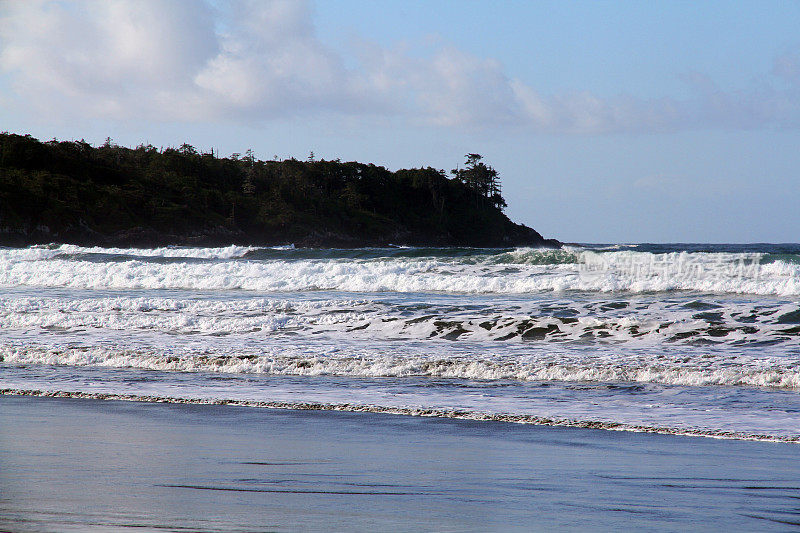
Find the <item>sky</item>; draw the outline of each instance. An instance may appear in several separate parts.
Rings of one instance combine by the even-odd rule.
[[[24,0],[0,0],[0,130],[48,139],[85,140],[98,146],[108,137],[120,145],[178,146],[184,142],[225,155],[252,149],[260,159],[308,157],[372,162],[392,169],[427,166],[449,170],[463,163],[465,153],[480,153],[500,174],[509,217],[565,242],[799,242],[800,233],[800,1],[539,1],[413,0],[247,1],[113,0],[79,2]]]

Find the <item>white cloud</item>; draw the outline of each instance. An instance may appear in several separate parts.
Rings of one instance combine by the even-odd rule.
[[[186,2],[142,0],[135,3],[110,0],[74,4],[34,1],[4,2],[0,23],[0,68],[10,73],[13,85],[22,99],[48,112],[69,109],[101,116],[135,114],[154,106],[169,107],[189,89],[187,81],[194,70],[201,67],[216,50],[213,22],[207,11],[192,9],[192,5]]]
[[[468,123],[473,125],[480,124],[491,125],[513,121],[518,117],[519,106],[509,80],[504,73],[502,67],[497,61],[482,59],[466,54],[452,47],[445,47],[437,52],[431,60],[423,63],[417,83],[418,103],[440,124],[450,126]]]
[[[359,117],[371,114],[444,127],[513,127],[535,131],[591,134],[624,131],[667,131],[703,127],[797,127],[800,123],[800,56],[790,53],[777,59],[772,73],[780,83],[738,93],[723,91],[698,74],[686,79],[695,96],[688,99],[646,100],[624,95],[606,99],[587,93],[544,95],[523,81],[509,76],[498,61],[468,54],[444,43],[434,44],[428,54],[412,54],[402,48],[388,49],[364,42],[346,59],[325,46],[317,37],[308,4],[289,0],[246,1],[222,5],[166,0],[60,2],[19,0],[0,3],[0,68],[15,91],[16,103],[44,116],[120,118],[141,117],[151,120],[243,120],[260,121],[322,113]]]
[[[266,117],[289,115],[297,112],[324,109],[338,109],[355,105],[356,92],[353,87],[352,75],[344,68],[342,60],[322,45],[315,36],[306,4],[287,1],[249,2],[235,5],[228,32],[218,36],[221,47],[220,53],[214,57],[194,76],[193,81],[211,106],[225,112],[256,113]]]

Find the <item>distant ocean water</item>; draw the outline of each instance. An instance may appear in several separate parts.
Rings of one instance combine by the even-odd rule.
[[[0,387],[8,392],[35,391],[68,395],[173,401],[223,401],[257,406],[342,409],[570,425],[771,440],[800,441],[800,244],[618,244],[567,246],[560,250],[521,248],[497,249],[448,248],[310,249],[256,247],[120,249],[58,245],[0,249]]]

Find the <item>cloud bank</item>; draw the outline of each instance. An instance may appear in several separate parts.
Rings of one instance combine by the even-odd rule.
[[[316,35],[309,4],[284,0],[239,2],[221,5],[173,0],[113,0],[80,2],[20,1],[0,3],[0,69],[12,93],[3,99],[45,116],[192,121],[239,120],[264,121],[324,114],[352,117],[377,117],[443,127],[497,128],[501,126],[548,133],[658,132],[702,128],[797,128],[800,124],[800,53],[779,57],[765,83],[746,91],[724,91],[698,74],[687,78],[693,97],[651,100],[622,95],[610,99],[582,92],[549,95],[508,74],[497,60],[473,56],[442,42],[421,55],[362,42],[346,57],[325,46]]]

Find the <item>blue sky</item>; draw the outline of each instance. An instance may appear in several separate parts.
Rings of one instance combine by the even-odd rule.
[[[394,168],[429,165],[449,170],[462,162],[466,152],[479,152],[501,173],[510,216],[549,236],[572,242],[800,242],[800,17],[800,2],[502,2],[454,1],[206,2],[116,0],[105,2],[0,2],[0,129],[51,139],[85,139],[99,145],[108,135],[121,144],[179,145],[183,141],[224,154],[252,149],[262,158],[308,156],[372,162]]]

